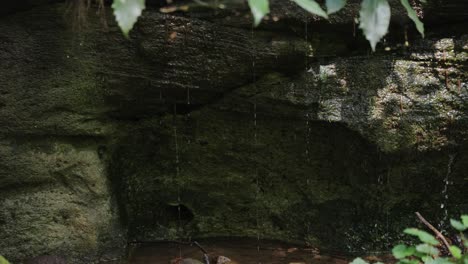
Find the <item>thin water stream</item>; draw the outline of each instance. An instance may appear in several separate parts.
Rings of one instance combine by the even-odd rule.
[[[441,207],[440,207],[443,211],[443,215],[442,219],[439,224],[439,229],[443,231],[444,231],[444,226],[448,221],[448,214],[449,216],[448,209],[448,203],[449,199],[448,188],[450,184],[450,176],[452,172],[452,167],[455,160],[456,156],[455,154],[451,154],[450,153],[449,158],[447,165],[447,171],[444,180],[444,186],[442,192],[442,198]]]
[[[182,239],[181,234],[181,196],[180,191],[181,193],[179,181],[180,174],[179,155],[179,148],[177,130],[176,120],[177,114],[177,108],[175,104],[174,106],[174,112],[173,131],[174,135],[175,157],[175,167],[176,171],[175,178],[175,183],[177,187],[177,213],[178,217],[177,228],[177,234],[179,237],[179,239]],[[182,256],[182,250],[180,246],[178,247],[179,251],[179,256]]]
[[[254,40],[254,30],[253,25],[251,29],[252,53],[252,80],[254,92],[253,101],[254,99],[253,106],[253,135],[254,141],[253,152],[255,153],[258,147],[257,132],[257,98],[256,100],[257,92],[257,88],[256,83],[257,79],[256,72],[256,48]],[[258,164],[255,164],[255,169],[254,173],[256,189],[255,197],[256,207],[256,220],[257,238],[257,242],[256,246],[258,255],[260,255],[260,234],[261,236],[260,228],[260,224],[259,199],[260,191],[258,169]],[[257,263],[260,264],[262,263],[260,259],[258,259]]]

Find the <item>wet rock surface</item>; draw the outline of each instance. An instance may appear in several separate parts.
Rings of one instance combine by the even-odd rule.
[[[394,23],[385,43],[373,54],[362,36],[353,34],[352,14],[344,14],[327,22],[308,16],[302,16],[295,6],[272,3],[273,14],[285,15],[277,24],[267,21],[260,29],[252,31],[245,16],[227,18],[233,14],[217,13],[161,14],[157,11],[158,3],[153,3],[127,39],[120,34],[109,11],[107,28],[93,13],[79,32],[64,16],[66,5],[44,1],[11,7],[0,17],[0,245],[0,254],[16,262],[38,256],[65,256],[69,263],[113,262],[122,257],[126,241],[172,239],[211,236],[249,236],[310,243],[319,247],[345,251],[385,249],[399,237],[402,227],[415,225],[414,211],[420,211],[435,224],[468,209],[466,202],[468,152],[467,148],[468,114],[467,65],[468,39],[460,21],[466,20],[465,1],[434,1],[427,8],[427,38],[423,40],[409,31],[410,47],[404,47],[404,24]]]
[[[97,146],[90,141],[81,141],[78,145],[58,140],[42,138],[27,138],[16,139],[2,142],[2,168],[0,169],[2,193],[0,200],[0,231],[2,238],[0,245],[3,253],[8,257],[10,251],[17,260],[51,253],[64,256],[71,262],[84,259],[91,260],[97,258],[107,250],[123,247],[125,239],[123,230],[121,228],[114,196],[109,188],[105,163],[99,156]],[[56,263],[44,261],[32,263]],[[83,256],[81,252],[86,252],[87,256]]]

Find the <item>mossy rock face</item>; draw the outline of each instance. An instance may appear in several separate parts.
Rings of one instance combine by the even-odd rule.
[[[286,101],[301,107],[303,111],[297,113],[312,119],[343,123],[377,145],[379,149],[388,153],[414,149],[425,151],[441,149],[445,147],[466,144],[467,119],[466,115],[468,94],[466,82],[467,74],[465,70],[467,62],[468,39],[465,35],[458,38],[432,39],[418,42],[405,54],[382,54],[366,58],[361,57],[333,58],[324,63],[318,62],[312,63],[307,73],[291,81],[283,80],[281,85],[277,85],[276,93],[260,91],[262,97],[266,96],[273,100]]]
[[[115,132],[115,126],[106,115],[110,108],[104,101],[103,83],[95,66],[100,64],[97,57],[90,52],[97,44],[72,31],[70,25],[63,20],[64,5],[51,5],[0,18],[1,37],[0,94],[0,157],[0,253],[15,264],[36,256],[55,255],[65,257],[69,263],[91,263],[101,258],[121,258],[125,244],[125,232],[120,223],[116,201],[108,178],[106,157],[107,141],[104,137]],[[86,37],[99,35],[97,31]]]
[[[122,177],[120,188],[126,211],[131,239],[144,240],[208,236],[247,236],[307,242],[324,247],[343,250],[367,250],[384,249],[397,239],[403,227],[414,225],[414,211],[421,211],[433,220],[433,216],[446,214],[439,208],[443,202],[454,215],[467,206],[463,204],[463,189],[467,187],[463,175],[468,152],[458,149],[422,153],[415,151],[387,155],[357,133],[340,124],[273,118],[257,114],[256,127],[252,115],[206,109],[188,116],[168,117],[161,122],[148,122],[120,143],[113,162],[114,174]],[[451,195],[444,199],[444,180],[447,176],[457,184],[449,185]]]
[[[353,10],[359,3],[352,3],[348,15],[336,14],[329,26],[312,16],[306,16],[295,4],[284,1],[273,1],[272,14],[285,14],[277,27],[270,20],[252,34],[250,17],[223,23],[224,13],[204,16],[166,15],[148,9],[127,40],[122,36],[109,9],[107,29],[93,14],[81,30],[75,31],[63,17],[66,7],[62,4],[47,5],[0,17],[0,192],[0,252],[15,261],[39,255],[66,255],[71,263],[89,263],[117,259],[123,255],[127,233],[121,222],[125,222],[130,239],[154,239],[220,236],[248,236],[310,243],[319,247],[353,251],[384,249],[397,240],[403,227],[415,225],[413,211],[420,211],[435,224],[466,211],[467,130],[467,87],[466,83],[467,37],[459,33],[464,27],[436,29],[423,41],[409,34],[412,47],[399,46],[400,28],[408,22],[393,27],[386,43],[388,52],[382,50],[369,56],[366,39],[352,35]],[[441,17],[447,17],[446,11],[454,6],[463,11],[467,1],[454,0],[455,5],[432,2],[427,12],[441,11]],[[454,23],[467,12],[458,12],[445,23]],[[304,20],[310,22],[306,32]]]
[[[399,85],[393,81],[376,77],[394,71],[390,68],[379,66],[386,61],[379,58],[362,60],[357,59],[339,62],[346,66],[340,73],[333,72],[334,67],[327,65],[318,68],[323,73],[291,79],[281,74],[274,73],[261,77],[255,84],[236,89],[215,103],[187,114],[168,115],[158,119],[147,119],[132,128],[128,136],[121,138],[112,163],[114,177],[118,178],[131,239],[171,239],[202,236],[247,236],[307,242],[324,247],[343,250],[384,250],[401,237],[400,233],[404,226],[414,226],[414,211],[421,211],[433,221],[442,221],[448,216],[466,210],[463,191],[467,184],[463,175],[467,158],[466,145],[462,130],[451,129],[453,144],[429,145],[404,145],[399,137],[405,138],[412,135],[404,130],[397,130],[397,138],[390,137],[385,127],[380,127],[383,134],[375,134],[375,127],[381,126],[382,117],[369,115],[378,104],[382,85]],[[431,114],[416,112],[413,118],[431,122]],[[343,107],[331,107],[326,110],[326,102],[338,101]],[[375,69],[371,75],[356,75],[370,69]],[[346,77],[348,81],[340,86],[338,76]],[[445,188],[450,188],[450,195],[446,198]],[[455,184],[446,186],[447,178]],[[444,90],[445,86],[438,84],[437,89]],[[460,116],[464,116],[464,109],[460,108]]]
[[[186,113],[180,104],[173,106],[173,115],[144,120],[131,129],[130,135],[122,138],[113,160],[114,177],[118,177],[131,239],[151,239],[208,236],[248,236],[306,242],[324,247],[342,250],[385,250],[401,238],[402,228],[415,225],[414,211],[421,211],[434,222],[441,223],[450,215],[457,215],[466,209],[463,191],[468,185],[463,175],[466,166],[466,88],[462,80],[466,74],[462,69],[466,63],[466,37],[455,39],[427,40],[405,54],[362,56],[331,59],[325,62],[313,62],[307,71],[295,76],[272,72],[257,77],[255,82],[227,93],[214,103]],[[452,75],[439,74],[433,67],[441,67]],[[431,61],[431,54],[439,54]]]
[[[0,199],[0,226],[2,254],[14,261],[41,255],[60,255],[67,258],[72,263],[95,259],[116,249],[114,257],[120,257],[124,239],[115,202],[109,189],[103,150],[98,147],[97,142],[89,141],[71,143],[63,139],[39,137],[41,138],[27,138],[3,139],[1,143],[2,156],[5,157],[0,170],[2,195]]]
[[[292,240],[302,240],[297,234],[320,236],[316,232],[305,233],[306,228],[319,231],[318,227],[309,225],[320,216],[320,206],[338,200],[352,200],[357,191],[356,187],[369,181],[369,174],[373,169],[368,166],[375,157],[373,148],[355,133],[340,125],[275,119],[267,117],[258,117],[256,127],[252,115],[204,110],[186,117],[168,118],[160,125],[148,127],[123,141],[115,159],[116,171],[123,176],[122,184],[131,233],[135,238],[177,238],[178,218],[177,210],[179,196],[183,214],[180,219],[186,233],[195,236],[255,236],[259,232],[262,237]],[[144,142],[144,148],[132,148]],[[154,164],[153,159],[160,161]]]

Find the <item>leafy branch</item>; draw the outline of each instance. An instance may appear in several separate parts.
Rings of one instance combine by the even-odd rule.
[[[463,232],[468,229],[468,215],[461,215],[461,221],[453,219],[450,220],[452,227],[457,230],[462,244],[460,245],[450,245],[440,232],[437,230],[418,213],[417,214],[418,218],[436,234],[439,239],[443,238],[444,247],[447,249],[451,256],[450,257],[442,256],[441,251],[437,248],[441,247],[440,242],[432,235],[422,230],[415,228],[408,228],[404,230],[404,233],[418,238],[421,243],[414,245],[397,244],[392,250],[393,256],[398,260],[397,264],[468,264],[468,241]],[[349,264],[370,264],[361,258],[357,258]],[[382,264],[380,263],[373,263],[376,264]]]
[[[391,10],[387,0],[362,0],[359,15],[359,26],[362,30],[366,38],[369,42],[373,51],[380,40],[387,34],[391,16]],[[118,24],[125,36],[128,36],[128,34],[145,8],[145,0],[113,0],[112,8]],[[330,14],[338,12],[346,6],[346,0],[325,0],[326,11],[314,0],[290,0],[305,10],[313,14],[327,19]],[[254,25],[258,26],[266,15],[270,12],[269,0],[247,0],[249,6],[253,15]],[[417,29],[424,38],[424,26],[417,14],[407,0],[400,0],[400,2],[407,12],[410,19],[414,22]]]

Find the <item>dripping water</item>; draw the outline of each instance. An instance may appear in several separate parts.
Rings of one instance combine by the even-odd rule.
[[[253,101],[253,119],[254,141],[254,151],[256,155],[257,149],[257,101],[256,96],[257,92],[256,77],[256,63],[255,65],[256,50],[254,36],[254,30],[253,25],[251,29],[252,53],[252,77],[254,93]],[[260,248],[260,227],[259,216],[260,218],[259,211],[259,198],[260,190],[258,172],[258,165],[256,161],[255,166],[255,173],[254,173],[256,188],[255,199],[256,203],[256,218],[257,240],[257,252],[259,259],[258,263],[261,264],[260,259],[261,259]]]
[[[306,146],[305,151],[306,161],[308,165],[310,161],[310,149],[309,151],[310,138],[311,130],[309,118],[309,114],[306,114]],[[307,184],[309,184],[309,179],[307,176]]]
[[[191,113],[190,109],[191,101],[190,90],[190,86],[187,86],[186,91],[186,98],[187,112],[185,117],[185,121],[187,121],[190,119]],[[192,24],[188,23],[184,28],[184,44],[183,42],[184,47],[183,49],[184,51],[188,50],[186,46],[187,46],[187,35],[189,30],[190,30],[189,26]],[[187,144],[190,144],[191,142],[190,137],[186,137],[187,139]]]
[[[190,119],[191,115],[190,107],[191,103],[190,94],[190,87],[187,87],[186,101],[187,109],[188,110],[185,117],[185,120],[187,123]],[[187,144],[189,145],[191,144],[191,140],[190,137],[186,137],[187,139]]]
[[[305,36],[304,36],[306,48],[305,49],[305,72],[304,70],[305,78],[305,83],[306,93],[308,92],[309,84],[308,62],[309,51],[308,34],[308,16],[306,15],[304,28],[305,30]],[[306,138],[305,150],[306,164],[309,165],[310,163],[309,151],[310,143],[310,136],[311,130],[309,121],[310,117],[308,112],[305,116],[306,120]],[[310,183],[309,173],[306,173],[306,178],[307,190],[308,190]],[[310,224],[308,220],[307,222],[307,232],[306,236],[310,236]],[[310,251],[313,258],[314,255],[313,250]],[[312,244],[308,246],[312,247]]]
[[[306,91],[308,91],[309,85],[308,63],[308,59],[309,53],[308,54],[309,49],[308,38],[308,17],[306,14],[305,23],[305,38],[304,36],[306,46],[305,53],[305,72],[304,70],[305,76],[305,83]],[[309,152],[309,139],[311,130],[309,122],[309,113],[307,113],[306,116],[306,146],[305,151],[306,161],[308,165],[310,161]],[[309,186],[310,180],[307,173],[306,182],[308,187],[308,184]]]
[[[176,123],[177,121],[177,108],[175,103],[174,105],[174,109],[173,130],[174,141],[175,151],[175,177],[174,181],[176,185],[177,191],[177,209],[178,213],[177,232],[178,239],[180,240],[182,239],[181,234],[181,205],[180,184],[180,178],[179,180],[180,173],[180,169],[179,148],[178,142],[177,127]],[[182,258],[182,250],[181,245],[182,244],[178,243],[178,248],[179,258]]]
[[[448,218],[448,201],[449,197],[448,192],[448,187],[450,183],[450,179],[449,179],[452,172],[453,164],[455,160],[456,156],[456,154],[451,154],[450,153],[449,158],[447,165],[447,169],[446,174],[444,180],[444,187],[442,191],[442,202],[440,207],[443,211],[443,217],[439,224],[439,229],[443,230],[444,232],[443,228],[447,222]]]
[[[384,237],[386,242],[386,243],[384,247],[386,251],[388,251],[390,246],[390,241],[389,220],[389,206],[386,199],[386,192],[388,192],[390,184],[390,170],[387,170],[387,171],[386,175],[380,174],[379,173],[378,180],[378,184],[380,188],[381,197],[383,197],[382,203],[381,206],[383,207],[385,218],[382,222],[382,224],[385,229]],[[379,153],[378,159],[380,164],[382,160],[382,155]]]
[[[190,106],[191,102],[190,101],[190,87],[187,87],[187,91],[186,98],[187,96],[186,102],[187,106]]]
[[[385,214],[386,214],[386,250],[388,251],[390,248],[391,247],[390,242],[389,222],[389,206],[387,205],[385,210],[386,210]],[[389,191],[390,189],[390,176],[388,171],[386,179],[386,189],[384,190]],[[381,159],[381,157],[379,154],[379,159]]]

